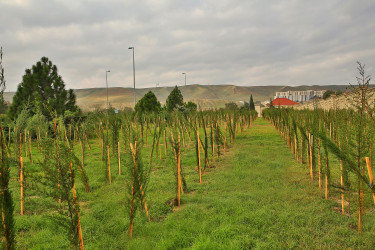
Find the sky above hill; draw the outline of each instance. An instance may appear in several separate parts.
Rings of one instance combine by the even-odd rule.
[[[132,51],[127,47],[135,46],[136,88],[163,86],[184,85],[184,71],[187,77],[187,84],[232,84],[241,86],[323,84],[342,84],[355,83],[357,61],[365,63],[368,74],[375,74],[375,0],[320,0],[310,1],[288,0],[147,0],[0,0],[0,44],[3,48],[3,62],[8,91],[14,91],[22,79],[25,69],[29,68],[44,56],[48,57],[58,68],[67,88],[105,87],[105,71],[109,69],[108,82],[110,87],[133,87]]]

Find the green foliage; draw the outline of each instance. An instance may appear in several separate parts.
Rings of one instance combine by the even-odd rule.
[[[232,102],[228,103],[225,104],[225,109],[230,110],[238,110],[238,105],[236,103]]]
[[[30,131],[30,132],[33,137],[40,136],[40,134],[45,135],[46,132],[48,132],[48,122],[45,116],[42,115],[40,111],[38,112],[27,120],[27,130]],[[18,116],[21,117],[23,116]]]
[[[333,95],[339,96],[340,95],[344,93],[340,90],[336,91],[330,90],[326,90],[328,91],[325,91],[323,95],[323,99],[326,99],[332,96]]]
[[[195,102],[190,101],[189,102],[185,104],[185,110],[189,112],[196,112],[197,110],[197,104],[193,103]]]
[[[0,230],[1,237],[5,238],[0,241],[0,245],[2,249],[15,249],[15,234],[14,217],[13,213],[14,211],[14,207],[11,193],[9,187],[10,173],[10,169],[8,157],[6,151],[6,146],[4,132],[2,127],[0,125],[0,188],[0,210],[2,213],[2,217],[1,221]]]
[[[255,110],[255,106],[252,95],[251,95],[250,99],[249,108],[251,110]]]
[[[128,155],[128,162],[130,162],[129,167],[126,168],[128,172],[127,173],[128,180],[127,183],[126,206],[129,217],[130,223],[130,234],[133,227],[133,220],[135,219],[136,213],[138,209],[142,210],[145,206],[146,202],[146,196],[150,170],[145,167],[142,160],[141,153],[142,145],[137,140],[135,135],[133,135],[130,145],[130,149]]]
[[[74,112],[79,109],[76,105],[76,97],[73,90],[65,90],[65,85],[62,79],[58,74],[57,68],[47,57],[42,57],[40,61],[33,65],[31,69],[26,69],[25,74],[23,77],[22,81],[18,86],[17,91],[13,97],[13,101],[9,109],[9,116],[14,120],[26,106],[32,116],[39,111],[51,120],[53,117],[52,113],[55,112],[59,115],[63,115],[67,110]]]
[[[367,212],[365,222],[366,230],[361,234],[354,233],[351,228],[356,222],[356,216],[342,216],[332,209],[338,205],[336,201],[324,201],[315,185],[311,185],[305,168],[293,160],[289,151],[274,128],[264,119],[256,120],[254,126],[238,134],[236,142],[227,148],[230,152],[216,161],[213,168],[207,168],[201,184],[197,182],[196,151],[188,140],[188,131],[196,126],[204,143],[203,124],[208,128],[217,121],[220,125],[213,133],[219,143],[221,137],[217,132],[228,134],[228,125],[236,133],[236,125],[243,127],[248,117],[254,113],[234,111],[204,111],[191,114],[176,112],[172,114],[150,115],[143,115],[141,124],[138,116],[127,113],[118,113],[123,127],[120,140],[123,171],[121,175],[113,174],[112,185],[103,185],[100,139],[97,134],[99,127],[106,129],[106,113],[88,114],[83,125],[89,126],[83,130],[93,134],[90,140],[92,147],[87,153],[87,174],[93,187],[91,193],[85,193],[83,184],[77,180],[77,190],[80,194],[81,218],[85,248],[90,249],[171,249],[199,248],[236,249],[261,248],[371,248],[375,243],[374,235],[374,217],[371,212]],[[126,233],[130,219],[130,212],[126,209],[131,207],[131,182],[138,179],[133,177],[133,157],[129,153],[129,142],[134,143],[136,136],[140,134],[142,124],[145,128],[147,123],[149,127],[148,140],[155,138],[154,147],[158,148],[158,137],[166,131],[167,138],[173,130],[181,135],[181,162],[189,189],[182,197],[184,205],[181,209],[173,209],[176,178],[167,159],[175,159],[168,141],[167,156],[164,157],[164,143],[162,139],[163,157],[159,158],[158,153],[150,165],[152,172],[143,165],[139,165],[150,175],[145,186],[151,222],[139,211],[143,208],[142,197],[135,195],[134,232],[133,238],[129,239]],[[18,248],[63,249],[74,248],[66,244],[71,229],[64,225],[65,232],[51,217],[59,217],[59,223],[69,223],[67,202],[63,201],[63,210],[57,210],[42,199],[39,190],[28,197],[27,216],[16,215],[16,222],[18,233]],[[291,119],[276,108],[278,118],[284,122],[282,126],[291,125],[293,120],[297,123],[305,120],[302,112]],[[25,169],[32,169],[43,179],[51,177],[39,164],[32,164],[27,160]],[[153,148],[150,143],[141,145],[142,154],[138,156],[141,162],[149,159]],[[42,190],[54,194],[51,203],[56,205],[58,196],[55,192],[57,188],[57,182]],[[337,180],[338,161],[332,157],[332,181]],[[35,162],[44,161],[43,156],[34,144],[33,150]],[[18,183],[13,182],[12,188],[17,212],[18,200]],[[80,144],[72,140],[70,150],[77,155],[80,154]],[[372,196],[365,192],[366,204],[372,206]],[[56,162],[52,160],[48,165],[54,174]],[[63,139],[64,129],[59,128],[59,140]],[[110,154],[111,164],[117,160],[117,155]],[[204,117],[204,123],[197,122],[199,116]],[[298,130],[296,123],[290,132]],[[356,213],[356,206],[352,205],[352,213]],[[306,120],[313,121],[310,116],[306,116]],[[70,157],[61,151],[62,157]],[[17,173],[13,170],[12,177],[16,177]],[[54,152],[54,143],[49,148]],[[109,125],[109,135],[113,134]],[[52,155],[48,158],[57,158]]]
[[[274,108],[273,101],[271,97],[270,99],[269,108]]]
[[[72,150],[73,143],[66,142],[64,134],[65,130],[63,120],[62,118],[58,119],[54,118],[54,127],[53,138],[49,137],[43,137],[41,145],[41,149],[43,153],[43,160],[37,164],[43,169],[44,177],[34,176],[34,179],[43,186],[44,186],[48,189],[41,193],[53,199],[55,203],[60,202],[56,205],[58,213],[53,214],[52,217],[63,230],[66,234],[71,246],[77,249],[79,245],[78,229],[78,220],[79,210],[80,210],[77,198],[73,195],[72,191],[75,184],[75,171],[78,170],[84,180],[88,181],[85,170],[81,167],[81,163]]]
[[[4,73],[4,69],[2,65],[2,58],[3,54],[2,47],[0,47],[0,114],[2,114],[6,112],[7,106],[4,99],[3,95],[6,87],[6,83]]]
[[[248,102],[244,102],[244,104],[245,105],[241,106],[240,110],[243,111],[251,109],[250,108],[250,106]]]
[[[323,99],[327,99],[328,98],[332,95],[336,93],[336,92],[332,90],[329,90],[325,91],[323,95]]]
[[[161,105],[154,93],[151,91],[149,91],[138,101],[135,107],[135,112],[140,113],[155,113],[160,112],[161,108]]]
[[[166,103],[166,109],[169,113],[170,112],[184,106],[183,97],[180,90],[179,90],[177,86],[175,86],[175,87],[167,98]]]

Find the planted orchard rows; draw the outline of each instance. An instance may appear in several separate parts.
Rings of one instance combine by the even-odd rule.
[[[80,178],[86,192],[91,192],[90,182],[85,169],[92,167],[86,164],[87,151],[94,150],[95,146],[100,148],[100,160],[102,164],[103,185],[111,185],[113,175],[126,175],[126,208],[129,221],[129,236],[132,236],[136,211],[141,210],[151,220],[147,205],[147,186],[152,174],[153,159],[158,158],[168,165],[171,158],[176,180],[174,206],[181,205],[181,194],[187,191],[187,185],[183,173],[184,166],[181,165],[181,148],[193,142],[196,153],[197,181],[202,184],[202,174],[227,150],[228,144],[233,143],[237,134],[250,126],[256,116],[256,112],[222,111],[211,111],[188,113],[175,112],[166,114],[150,115],[136,115],[132,113],[121,112],[117,114],[111,110],[89,113],[85,120],[73,121],[54,116],[49,122],[41,113],[29,118],[24,110],[13,124],[1,127],[1,166],[2,190],[1,195],[4,248],[13,249],[15,242],[15,235],[13,215],[14,205],[7,187],[10,180],[17,188],[11,192],[19,192],[20,211],[14,211],[22,215],[26,213],[31,216],[44,213],[28,203],[42,204],[50,214],[58,220],[60,226],[65,228],[70,245],[76,248],[84,249],[84,236],[81,229],[79,197],[75,187],[76,177]],[[142,156],[144,145],[151,145],[150,156]],[[118,159],[115,163],[110,160],[114,158]]]

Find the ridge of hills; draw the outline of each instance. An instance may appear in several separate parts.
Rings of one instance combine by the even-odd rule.
[[[196,103],[201,109],[212,108],[217,108],[224,107],[227,102],[235,102],[239,104],[244,101],[249,101],[251,94],[255,103],[266,101],[275,96],[275,92],[282,91],[324,90],[340,90],[344,92],[350,91],[351,85],[323,85],[281,86],[246,86],[224,85],[189,85],[185,86],[178,86],[184,98],[185,102],[191,101]],[[87,88],[85,89],[74,89],[77,99],[77,103],[83,111],[88,111],[106,107],[107,97],[107,88]],[[134,106],[134,99],[133,88],[112,87],[108,89],[109,104],[118,109]],[[142,98],[148,91],[152,91],[157,97],[160,102],[164,104],[168,96],[174,87],[156,87],[151,88],[140,88],[136,89],[136,100]],[[11,102],[15,92],[4,92],[4,100]]]

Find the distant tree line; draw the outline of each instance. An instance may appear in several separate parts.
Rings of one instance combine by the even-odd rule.
[[[337,96],[341,95],[343,92],[340,90],[336,91],[330,90],[326,90],[328,91],[325,91],[323,95],[323,99],[327,99],[328,98],[332,95],[336,95]]]
[[[251,94],[249,102],[244,102],[244,105],[240,107],[235,103],[234,102],[230,102],[225,104],[225,109],[230,110],[238,110],[236,109],[244,110],[255,111],[255,106],[252,95]]]
[[[193,102],[189,101],[188,103],[184,103],[182,94],[177,85],[171,92],[167,98],[166,103],[163,107],[161,105],[154,93],[151,91],[147,92],[137,103],[135,107],[135,113],[157,113],[163,111],[172,112],[178,110],[178,111],[187,112],[191,111],[193,112],[197,110],[197,105]]]

